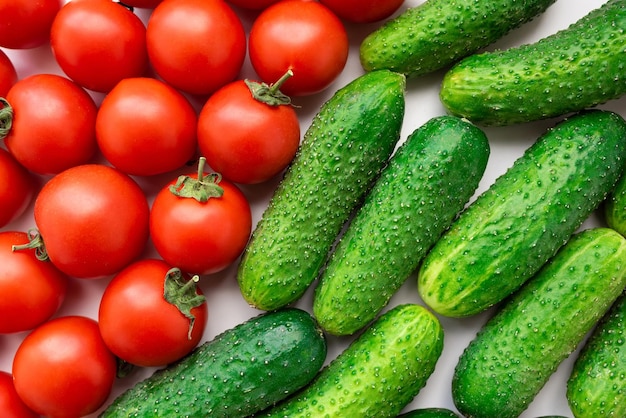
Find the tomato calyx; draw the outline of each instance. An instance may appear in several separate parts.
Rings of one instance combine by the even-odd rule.
[[[169,187],[170,192],[179,197],[186,198],[192,198],[202,203],[206,202],[211,198],[217,198],[222,196],[224,192],[223,188],[219,186],[222,176],[218,173],[212,173],[205,177],[204,168],[206,161],[206,157],[200,157],[198,165],[198,169],[197,178],[186,175],[179,176],[175,184]]]
[[[0,140],[6,138],[11,130],[12,126],[14,112],[12,107],[6,99],[0,97]]]
[[[269,105],[274,106],[287,105],[291,104],[291,98],[280,91],[280,87],[291,77],[293,76],[293,72],[290,68],[279,80],[272,84],[268,84],[263,82],[257,82],[246,79],[244,81],[250,90],[254,99]]]
[[[199,280],[199,276],[195,275],[189,280],[185,280],[180,269],[176,268],[172,268],[166,274],[164,282],[164,296],[165,300],[177,307],[179,311],[189,319],[188,339],[192,339],[192,333],[196,318],[191,312],[192,309],[201,305],[205,302],[206,298],[202,295],[198,294],[196,290],[196,285]]]
[[[31,229],[27,231],[29,242],[25,244],[17,245],[12,245],[12,251],[34,250],[37,260],[46,262],[50,260],[42,237],[40,233],[35,229]]]

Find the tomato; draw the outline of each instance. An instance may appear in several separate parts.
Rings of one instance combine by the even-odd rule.
[[[405,0],[318,0],[323,4],[333,11],[336,15],[345,20],[356,23],[370,23],[379,21],[389,17],[400,8]]]
[[[275,3],[282,0],[228,0],[228,2],[236,6],[247,9],[255,10],[259,10],[264,9]]]
[[[26,406],[17,393],[14,386],[12,374],[0,370],[0,411],[2,411],[4,418],[39,418],[40,416]]]
[[[18,78],[15,66],[9,57],[4,51],[0,50],[0,97],[4,98],[12,86],[16,83]]]
[[[347,61],[349,49],[349,40],[344,26],[340,19],[326,7],[316,1],[296,0],[286,0],[277,3],[262,11],[253,23],[249,35],[249,55],[252,66],[262,80],[269,83],[279,79],[290,68],[294,74],[281,88],[284,93],[291,96],[302,96],[317,93],[328,87],[342,72]]]
[[[181,179],[172,182],[157,193],[152,205],[150,217],[150,233],[156,250],[167,263],[189,273],[201,275],[214,273],[224,269],[235,261],[245,248],[251,231],[251,210],[245,195],[234,184],[215,175],[205,176],[203,172],[204,161],[201,157],[197,174],[192,174],[183,177],[184,182],[180,184]],[[204,194],[205,200],[200,196]]]
[[[100,334],[97,322],[89,318],[78,316],[67,316],[51,320],[38,327],[25,337],[15,353],[12,372],[16,391],[25,404],[38,413],[46,416],[61,417],[74,417],[83,416],[96,411],[107,399],[111,391],[115,378],[117,369],[116,358],[107,348]]]
[[[181,358],[188,353],[198,344],[202,337],[207,318],[207,307],[205,299],[198,287],[178,270],[173,271],[171,266],[159,259],[144,259],[130,265],[117,274],[107,286],[100,301],[98,322],[103,339],[112,352],[124,361],[139,366],[164,366]],[[172,294],[172,303],[164,298],[165,287]],[[184,301],[194,300],[192,306],[185,306]],[[171,287],[165,286],[166,277],[169,282]],[[186,317],[185,308],[192,317]],[[175,290],[181,294],[173,294],[171,289]]]
[[[113,166],[128,174],[145,176],[164,173],[179,168],[192,159],[197,147],[196,133],[197,125],[196,111],[188,100],[179,92],[160,80],[149,78],[129,78],[119,82],[103,100],[98,111],[96,122],[96,136],[99,147],[105,157]]]
[[[36,191],[36,185],[35,178],[11,156],[11,154],[2,148],[0,148],[0,179],[7,179],[4,181],[0,182],[0,227],[5,226],[23,214],[32,201]]]
[[[147,25],[147,45],[149,58],[157,74],[168,83],[185,92],[196,95],[208,95],[223,85],[235,79],[242,68],[246,53],[246,35],[240,19],[230,7],[222,0],[164,0],[152,12]]]
[[[58,64],[67,76],[87,89],[99,92],[108,92],[121,80],[125,78],[141,76],[146,72],[148,64],[145,35],[145,27],[140,18],[124,6],[110,0],[73,0],[65,4],[58,13],[52,24],[50,39],[53,54]]]
[[[88,162],[94,155],[97,149],[95,126],[97,107],[92,97],[80,86],[63,76],[51,74],[36,74],[20,80],[14,85],[6,96],[6,100],[13,109],[12,126],[5,140],[6,147],[16,160],[28,169],[38,174],[56,174],[68,168]]]
[[[49,41],[51,25],[62,4],[62,0],[0,0],[0,33],[0,46],[12,49],[28,49],[38,47]]]
[[[42,238],[50,261],[66,274],[79,278],[97,278],[116,273],[136,259],[144,250],[148,237],[149,206],[142,190],[134,180],[120,171],[106,165],[90,164],[71,168],[56,175],[45,184],[35,200],[34,209],[35,222]]]
[[[247,184],[259,183],[268,180],[283,170],[292,160],[298,148],[300,140],[300,128],[297,113],[291,105],[287,104],[270,105],[260,100],[255,99],[245,81],[238,80],[221,88],[208,99],[201,110],[198,121],[198,143],[201,154],[205,156],[210,167],[230,181]]]

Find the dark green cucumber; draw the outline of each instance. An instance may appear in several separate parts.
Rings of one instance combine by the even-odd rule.
[[[483,125],[509,125],[563,115],[597,105],[626,94],[626,80],[624,76],[626,41],[626,2],[622,0],[609,0],[602,6],[568,27],[535,43],[498,51],[476,54],[460,61],[444,76],[440,93],[441,100],[448,112]]]
[[[461,59],[496,41],[512,30],[531,20],[545,11],[556,0],[528,0],[524,1],[506,0],[426,0],[423,4],[408,9],[367,36],[360,46],[360,58],[363,68],[367,71],[386,69],[402,73],[409,77],[414,77],[432,72],[447,67]]]
[[[382,315],[328,365],[324,367],[318,376],[306,388],[275,406],[261,416],[280,418],[317,417],[396,417],[404,407],[409,404],[422,388],[433,371],[443,349],[443,330],[437,318],[424,307],[414,304],[404,304],[395,307]]]
[[[555,371],[560,363],[569,356],[620,295],[626,285],[626,238],[609,228],[594,228],[578,233],[530,280],[504,304],[501,310],[488,320],[462,354],[453,374],[452,387],[453,400],[460,413],[467,418],[516,418],[523,412]]]
[[[448,409],[444,408],[431,408],[416,409],[397,416],[399,418],[460,418],[458,414]]]
[[[310,314],[295,308],[287,308],[260,315],[224,332],[211,341],[204,343],[176,364],[158,371],[121,395],[101,414],[102,418],[141,417],[147,418],[192,417],[245,417],[267,408],[300,389],[311,381],[320,370],[325,360],[327,351],[325,338]]]
[[[286,305],[300,298],[317,276],[344,224],[358,206],[388,160],[399,139],[405,111],[405,76],[388,71],[383,70],[362,75],[338,91],[323,105],[305,134],[300,148],[253,233],[239,266],[238,280],[242,295],[249,304],[259,309],[272,310]]]
[[[621,175],[626,154],[626,122],[621,116],[609,111],[592,110],[579,113],[549,129],[501,176],[484,192],[466,208],[426,256],[418,273],[418,291],[425,302],[434,310],[443,315],[456,317],[469,316],[483,311],[502,300],[518,288],[538,270],[569,238],[607,196]]]
[[[624,174],[618,181],[614,188],[609,195],[604,205],[604,215],[607,225],[623,235],[626,236],[626,174]]]
[[[490,153],[488,139],[482,130],[464,120],[450,116],[434,117],[412,133],[398,149],[366,198],[364,205],[359,209],[339,243],[320,279],[314,298],[314,313],[321,327],[327,332],[338,335],[352,334],[363,327],[375,317],[419,264],[427,252],[474,194],[484,173]]]
[[[613,304],[609,311],[602,319],[583,347],[573,366],[572,372],[567,383],[567,399],[575,418],[618,417],[626,417],[626,292]]]

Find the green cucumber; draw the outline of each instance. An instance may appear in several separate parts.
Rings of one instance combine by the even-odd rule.
[[[496,41],[512,30],[531,20],[545,11],[556,0],[528,0],[524,1],[506,0],[426,0],[423,4],[408,9],[367,36],[360,45],[360,58],[363,68],[367,71],[386,69],[402,73],[409,77],[415,77],[447,67],[465,57]]]
[[[321,327],[327,332],[337,335],[350,335],[362,328],[375,317],[415,269],[427,252],[474,194],[485,171],[490,152],[488,140],[483,131],[468,122],[452,116],[439,116],[431,119],[414,131],[398,149],[367,196],[364,204],[356,214],[337,246],[320,278],[314,298],[313,311]]]
[[[572,25],[537,42],[503,50],[476,54],[463,59],[445,74],[440,91],[441,101],[449,113],[466,118],[480,125],[511,125],[563,115],[597,105],[619,97],[626,93],[626,80],[624,76],[626,41],[626,2],[622,0],[609,0],[602,6],[594,10]]]
[[[315,377],[325,362],[327,351],[326,340],[312,316],[304,311],[294,308],[285,309],[262,314],[220,334],[214,339],[199,346],[190,354],[174,365],[159,370],[118,397],[102,414],[101,418],[207,417],[246,417],[269,407],[305,386]]]
[[[454,371],[452,383],[452,398],[460,413],[467,418],[517,418],[528,406],[558,367],[574,350],[620,295],[626,285],[626,238],[609,228],[594,228],[578,233],[530,280],[503,305],[501,309],[483,326],[461,355]]]
[[[458,414],[446,408],[431,408],[416,409],[397,416],[397,418],[460,418]]]
[[[405,76],[388,71],[382,70],[360,76],[339,90],[323,105],[305,134],[301,146],[253,233],[240,262],[237,277],[242,296],[251,306],[265,310],[272,310],[289,304],[300,298],[316,278],[344,224],[359,205],[393,152],[400,137],[405,108]]]
[[[614,188],[609,195],[604,205],[604,209],[603,213],[607,225],[623,235],[626,236],[626,174],[624,174],[618,181]]]
[[[259,416],[283,418],[313,417],[317,418],[334,417],[396,417],[417,395],[433,371],[443,349],[443,330],[437,318],[423,306],[415,304],[403,304],[395,307],[383,314],[358,337],[354,342],[327,365],[307,387]]]
[[[538,270],[569,238],[607,196],[622,174],[626,152],[626,121],[614,112],[591,110],[579,113],[562,121],[547,131],[502,175],[467,207],[426,256],[418,272],[418,292],[427,305],[441,315],[456,317],[470,316],[483,311],[502,300],[518,288]]]
[[[613,305],[609,311],[602,319],[585,344],[574,363],[572,371],[567,383],[567,399],[574,416],[578,418],[617,417],[626,417],[626,351],[625,347],[626,335],[626,292]]]

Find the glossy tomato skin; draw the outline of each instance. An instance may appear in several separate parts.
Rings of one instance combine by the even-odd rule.
[[[145,194],[136,182],[127,175],[112,167],[96,164],[88,164],[71,168],[56,175],[44,185],[35,200],[34,209],[35,222],[43,239],[50,261],[68,275],[80,278],[98,278],[116,273],[140,256],[145,247],[148,237],[149,208]]]
[[[335,13],[339,17],[353,23],[371,23],[379,21],[389,17],[401,7],[405,0],[318,0]]]
[[[32,201],[36,192],[36,182],[34,176],[18,163],[12,155],[4,149],[0,147],[0,179],[4,179],[0,184],[0,228],[5,226],[23,214],[26,210]]]
[[[236,183],[253,184],[264,182],[281,172],[292,160],[298,148],[300,140],[300,128],[297,113],[291,105],[270,105],[255,99],[244,81],[238,80],[223,87],[211,96],[205,103],[199,114],[198,123],[198,141],[200,153],[207,158],[207,162],[213,170],[220,173],[225,178]]]
[[[114,355],[109,351],[101,337],[97,322],[89,318],[78,316],[66,316],[51,320],[38,327],[25,337],[15,353],[12,372],[17,393],[27,406],[41,415],[57,417],[79,417],[95,412],[106,400],[110,393],[115,379],[117,367]]]
[[[190,319],[184,316],[177,307],[164,299],[164,279],[172,267],[162,260],[156,259],[144,259],[133,263],[117,274],[106,287],[99,306],[99,325],[103,339],[112,352],[120,358],[131,364],[145,367],[166,365],[179,359],[190,352],[201,340],[207,318],[207,308],[206,301],[200,305],[191,309],[191,313],[195,318],[189,339]],[[196,294],[202,295],[198,287]]]
[[[0,0],[0,33],[0,46],[12,49],[28,49],[37,47],[42,45],[49,41],[50,35],[50,28],[55,17],[62,5],[62,0]]]
[[[14,386],[12,374],[4,371],[0,371],[0,409],[4,418],[38,418],[41,416],[26,406],[17,393]]]
[[[71,167],[87,163],[95,154],[97,149],[95,126],[97,107],[93,99],[82,87],[65,77],[53,74],[36,74],[20,80],[8,92],[6,99],[13,108],[14,117],[11,129],[5,140],[6,147],[19,163],[28,169],[39,174],[56,174]]]
[[[148,64],[145,36],[145,27],[141,19],[124,6],[110,0],[73,0],[65,4],[58,13],[52,24],[50,39],[53,54],[60,67],[68,77],[87,89],[107,93],[121,80],[125,78],[141,76],[146,72]]]
[[[14,66],[12,61],[9,57],[4,51],[0,50],[0,97],[5,98],[8,92],[13,85],[17,82],[18,78],[15,66]]]
[[[235,79],[242,68],[246,53],[246,35],[242,24],[238,16],[224,0],[163,0],[153,11],[148,21],[146,34],[149,59],[158,75],[167,82],[181,91],[195,95],[209,95],[223,85]]]
[[[349,42],[346,30],[341,20],[325,6],[316,1],[302,0],[283,0],[262,11],[252,25],[249,36],[249,55],[252,66],[262,80],[269,83],[279,79],[289,68],[295,74],[280,87],[284,93],[290,96],[303,96],[317,93],[327,88],[342,72],[347,61],[349,49]]]
[[[119,82],[103,100],[98,111],[96,122],[96,134],[98,145],[106,159],[114,166],[127,174],[147,176],[165,173],[181,167],[193,158],[197,145],[196,133],[197,127],[197,117],[195,109],[183,94],[162,81],[151,78],[129,78]]]
[[[228,2],[236,6],[246,9],[256,10],[260,10],[264,9],[277,2],[282,0],[228,0]]]

